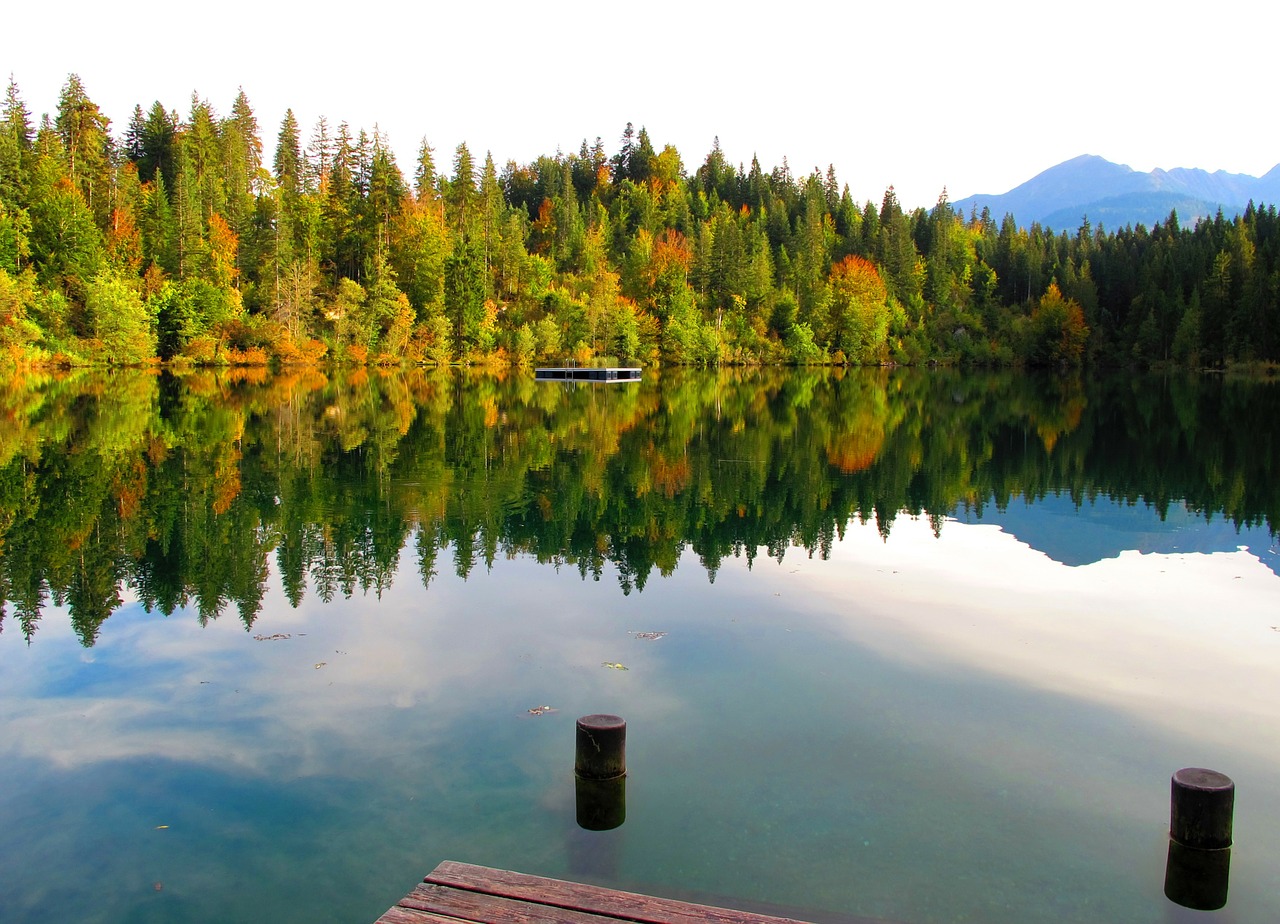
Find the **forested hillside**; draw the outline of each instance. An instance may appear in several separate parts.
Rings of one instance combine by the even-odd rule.
[[[381,134],[320,121],[305,133],[290,111],[278,129],[270,158],[248,97],[241,91],[225,115],[195,95],[187,113],[137,106],[121,133],[72,74],[52,115],[37,124],[12,78],[0,114],[0,355],[7,364],[265,363],[366,362],[453,363],[615,362],[638,363],[1178,363],[1218,366],[1231,361],[1280,361],[1280,229],[1274,205],[1251,205],[1242,216],[1181,227],[1174,214],[1151,228],[1079,228],[1074,235],[1018,226],[1015,215],[957,214],[943,193],[932,209],[903,210],[890,187],[881,203],[855,203],[831,170],[794,176],[786,166],[733,166],[716,144],[696,168],[628,124],[616,152],[584,141],[578,152],[498,165],[459,144],[446,161],[424,140],[407,177]]]

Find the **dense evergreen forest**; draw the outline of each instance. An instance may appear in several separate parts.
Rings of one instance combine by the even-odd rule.
[[[645,130],[628,125],[614,154],[601,142],[504,168],[458,144],[446,174],[424,139],[409,180],[382,134],[319,121],[306,137],[290,110],[282,121],[270,163],[250,101],[241,91],[225,116],[195,95],[185,116],[160,104],[135,108],[120,136],[74,74],[62,89],[55,115],[36,123],[11,77],[0,117],[0,354],[5,364],[306,364],[325,358],[357,363],[667,362],[680,364],[835,363],[1222,364],[1280,361],[1280,228],[1274,204],[1183,228],[1174,214],[1155,226],[1104,230],[1085,221],[1074,234],[1018,225],[1014,215],[956,214],[944,192],[933,209],[904,210],[890,187],[880,204],[855,202],[830,169],[796,177],[787,167],[731,166],[717,144],[691,172],[674,146],[655,147]]]

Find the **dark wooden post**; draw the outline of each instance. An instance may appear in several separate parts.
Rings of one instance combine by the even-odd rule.
[[[1214,911],[1225,907],[1228,895],[1231,849],[1202,850],[1186,847],[1171,839],[1167,859],[1164,892],[1168,899],[1184,907],[1199,911]]]
[[[1233,781],[1225,775],[1216,771],[1199,768],[1184,768],[1174,773],[1171,783],[1171,812],[1170,833],[1173,840],[1186,847],[1209,850],[1223,849],[1231,847],[1235,787]]]
[[[626,775],[625,747],[626,722],[617,715],[594,714],[578,718],[577,723],[577,738],[575,772],[578,777],[587,780],[612,780]]]
[[[1228,892],[1235,788],[1232,780],[1220,772],[1199,768],[1183,768],[1174,773],[1171,782],[1170,844],[1166,866],[1165,895],[1173,902],[1193,910],[1212,911],[1225,907]]]
[[[577,776],[575,780],[575,800],[577,825],[587,831],[607,831],[621,826],[626,820],[626,776],[620,776],[610,780],[592,780]]]

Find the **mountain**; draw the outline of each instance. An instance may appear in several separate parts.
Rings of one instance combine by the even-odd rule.
[[[1111,230],[1140,223],[1148,227],[1167,218],[1171,210],[1176,210],[1181,224],[1190,225],[1198,219],[1212,217],[1221,209],[1228,216],[1242,212],[1250,200],[1256,203],[1280,203],[1280,163],[1261,178],[1221,171],[1210,173],[1201,169],[1180,168],[1143,173],[1094,155],[1081,155],[1051,168],[1004,194],[970,196],[952,204],[964,215],[987,208],[997,221],[1010,213],[1024,227],[1036,222],[1055,230],[1076,231],[1086,216],[1094,227],[1102,226]]]
[[[1082,504],[1064,494],[1049,494],[1030,503],[1010,502],[1002,509],[989,505],[979,514],[972,509],[958,508],[951,514],[959,522],[992,524],[1054,560],[1071,567],[1084,566],[1134,550],[1144,554],[1174,554],[1248,551],[1273,573],[1280,574],[1280,557],[1267,526],[1237,527],[1229,518],[1206,519],[1182,503],[1171,503],[1158,517],[1149,505],[1129,503],[1125,500],[1099,496]]]

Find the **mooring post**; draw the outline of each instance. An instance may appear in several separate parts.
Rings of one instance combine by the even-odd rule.
[[[1185,768],[1174,773],[1171,783],[1171,810],[1169,851],[1166,865],[1165,894],[1171,901],[1188,908],[1204,911],[1218,910],[1226,905],[1229,884],[1234,800],[1234,783],[1229,777],[1216,771],[1199,768]]]
[[[621,776],[608,780],[592,780],[577,776],[575,780],[575,804],[577,825],[587,831],[608,831],[621,826],[626,820],[626,776]]]
[[[588,780],[612,780],[626,775],[625,747],[626,723],[620,716],[605,714],[592,714],[577,719],[577,737],[575,771],[578,777]]]
[[[1186,847],[1170,838],[1166,866],[1164,893],[1168,899],[1186,908],[1201,911],[1216,911],[1226,906],[1228,896],[1230,873],[1231,849],[1202,850]]]
[[[1173,774],[1171,785],[1171,810],[1170,833],[1173,840],[1186,847],[1208,850],[1224,849],[1231,847],[1235,788],[1233,780],[1220,772],[1199,768],[1183,768]]]

